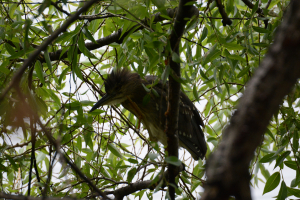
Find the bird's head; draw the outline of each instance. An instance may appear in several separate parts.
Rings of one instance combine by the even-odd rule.
[[[119,104],[127,100],[127,96],[129,97],[131,96],[134,89],[140,79],[139,75],[135,73],[132,73],[128,70],[124,68],[125,69],[119,69],[112,71],[112,73],[108,75],[107,79],[104,82],[106,93],[92,108],[90,111],[91,112],[103,105],[114,105]]]

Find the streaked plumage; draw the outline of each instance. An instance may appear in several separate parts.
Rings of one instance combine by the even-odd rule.
[[[131,112],[138,117],[149,132],[150,140],[156,142],[158,141],[167,146],[167,137],[164,131],[166,118],[165,113],[167,109],[168,85],[163,85],[160,81],[152,88],[158,93],[158,97],[152,92],[148,93],[142,85],[143,84],[146,86],[153,83],[157,77],[153,76],[146,76],[143,80],[137,73],[133,73],[125,69],[119,69],[109,74],[105,82],[106,95],[95,104],[91,110],[92,111],[103,105],[109,105],[121,103],[123,107]],[[205,155],[207,149],[204,135],[200,126],[204,127],[203,122],[195,106],[185,94],[181,91],[180,96],[179,121],[178,127],[179,145],[188,150],[195,160],[202,159]],[[148,94],[150,94],[150,99],[145,105],[144,97]]]

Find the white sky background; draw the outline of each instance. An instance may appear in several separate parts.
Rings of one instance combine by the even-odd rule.
[[[259,187],[253,188],[251,188],[252,194],[252,198],[258,200],[263,200],[274,199],[274,197],[278,194],[280,187],[280,183],[279,185],[276,189],[264,195],[261,194],[263,194],[264,184],[260,182],[259,183]],[[295,171],[290,169],[289,168],[285,166],[283,170],[281,172],[282,177],[281,178],[283,177],[287,186],[289,186],[293,178],[294,180],[295,175]],[[78,95],[77,95],[73,98],[75,98],[80,101],[85,100],[86,100],[96,101],[96,99],[90,91],[85,95],[84,96]],[[66,80],[66,86],[64,90],[64,92],[73,92],[77,89],[72,77],[72,81]],[[19,143],[23,134],[21,133],[17,133],[11,136],[12,141],[14,144]],[[271,176],[274,172],[280,171],[278,167],[273,170],[275,162],[273,161],[272,165],[264,164],[268,171],[269,170]],[[201,111],[205,110],[204,109],[204,105],[206,104],[204,101],[200,101],[200,104],[197,104],[197,108]],[[89,89],[85,84],[79,89],[78,94],[80,94],[84,92]],[[154,194],[154,199],[161,199],[162,193],[163,192],[158,192]],[[129,138],[123,137],[122,142],[126,143],[128,142],[130,144],[131,139]],[[60,166],[59,162],[54,169],[56,173],[60,171],[61,164]],[[80,83],[80,79],[78,77],[77,79],[77,85],[81,84]],[[180,149],[180,155],[182,155],[184,150]],[[263,176],[259,173],[261,175],[259,175],[262,180],[265,180]],[[146,194],[145,196],[144,194],[143,199],[147,199]],[[4,143],[3,142],[0,138],[0,143]],[[148,134],[146,134],[147,139],[148,138]],[[71,83],[71,88],[69,84],[69,83]],[[55,176],[55,172],[53,175]],[[132,199],[134,198],[129,198]]]

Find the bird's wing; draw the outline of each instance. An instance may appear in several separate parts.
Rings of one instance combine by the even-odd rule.
[[[197,109],[191,100],[182,92],[180,92],[180,100],[179,115],[178,130],[178,134],[181,147],[182,146],[190,152],[194,159],[198,160],[200,158],[202,159],[205,155],[207,150],[205,138],[202,130],[200,126],[204,127],[204,124],[201,118]],[[158,98],[162,99],[160,102],[161,112],[161,120],[165,125],[165,116],[164,114],[167,109],[167,100],[165,97],[168,93],[168,81],[164,86],[160,80],[154,87],[157,91],[159,95],[164,95]],[[157,77],[155,76],[144,76],[148,84],[152,84]]]
[[[200,126],[204,126],[203,122],[197,110],[197,109],[187,96],[185,94],[181,93],[180,105],[179,112],[179,118],[178,131],[179,139],[181,142],[183,147],[185,147],[192,155],[194,159],[199,159],[200,157],[202,160],[205,155],[207,150],[205,138],[202,130]]]

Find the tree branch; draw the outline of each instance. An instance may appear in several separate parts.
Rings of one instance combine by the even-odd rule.
[[[251,200],[249,181],[250,181],[249,168],[249,164],[254,154],[255,149],[258,147],[272,116],[276,111],[281,103],[285,95],[289,93],[300,76],[299,62],[300,52],[299,46],[300,44],[300,2],[297,0],[292,0],[288,10],[281,25],[278,29],[275,38],[274,43],[270,48],[268,53],[248,85],[236,111],[230,121],[229,125],[225,130],[223,134],[223,139],[218,148],[208,160],[206,169],[207,181],[203,195],[201,200],[222,199],[228,199],[230,195],[234,195],[238,199]]]
[[[223,20],[222,19],[223,26],[229,25],[229,27],[232,23],[232,22],[228,17],[227,13],[225,12],[224,7],[221,2],[221,0],[216,0],[216,5],[217,3],[218,8]]]
[[[185,4],[192,2],[189,0],[180,0],[173,28],[170,37],[170,45],[171,49],[166,49],[169,51],[168,60],[171,70],[169,77],[168,100],[168,107],[166,113],[166,132],[168,139],[168,144],[167,148],[168,152],[168,156],[174,156],[178,159],[178,125],[179,107],[180,87],[180,83],[175,80],[172,76],[180,78],[180,63],[177,63],[172,60],[172,55],[176,54],[180,57],[179,48],[180,43],[187,21],[185,18],[190,18],[194,16],[194,15],[198,16],[199,12],[197,8],[193,6]],[[169,192],[171,200],[175,199],[175,185],[176,187],[175,179],[177,170],[176,166],[172,164],[168,164],[169,176],[168,175],[169,185]]]

